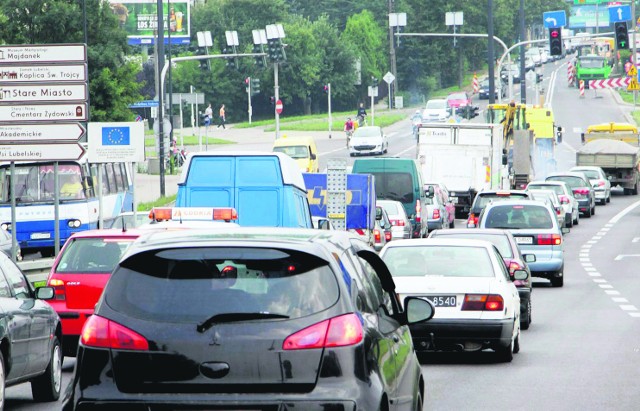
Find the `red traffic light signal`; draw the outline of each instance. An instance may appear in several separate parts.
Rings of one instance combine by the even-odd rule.
[[[563,53],[563,44],[562,39],[561,28],[549,28],[549,41],[550,55],[557,56],[561,56]]]

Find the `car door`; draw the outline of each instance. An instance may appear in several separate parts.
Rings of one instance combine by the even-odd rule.
[[[2,322],[5,323],[5,330],[10,346],[9,357],[4,360],[12,363],[11,368],[7,376],[7,381],[15,380],[27,374],[27,368],[29,360],[29,353],[31,321],[32,321],[30,307],[33,301],[29,292],[28,284],[21,281],[13,281],[16,279],[8,274],[11,270],[12,261],[4,253],[0,253],[0,301],[2,312],[1,314],[4,318]]]
[[[493,245],[493,251],[499,266],[501,270],[502,275],[500,279],[507,293],[506,295],[510,296],[509,302],[509,306],[507,308],[507,316],[510,312],[514,314],[513,315],[514,319],[519,319],[520,307],[520,299],[519,294],[516,287],[511,278],[507,267],[502,256],[497,248]]]
[[[415,400],[414,396],[418,389],[418,377],[420,373],[420,367],[417,361],[409,328],[406,324],[401,323],[397,317],[401,309],[395,291],[395,285],[386,264],[382,261],[378,255],[368,250],[359,250],[358,254],[373,290],[374,299],[380,303],[377,311],[379,320],[379,329],[387,338],[390,348],[387,356],[391,361],[383,361],[383,366],[388,367],[382,370],[386,378],[393,379],[388,392],[390,403],[390,410],[404,410],[410,408]]]

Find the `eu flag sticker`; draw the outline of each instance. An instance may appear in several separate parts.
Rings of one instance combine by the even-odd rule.
[[[113,145],[130,145],[130,131],[129,127],[102,127],[102,146]]]

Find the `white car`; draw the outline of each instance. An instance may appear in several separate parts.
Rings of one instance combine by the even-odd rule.
[[[446,99],[433,99],[427,101],[426,107],[423,112],[422,119],[423,123],[444,122],[450,118],[452,114],[452,110],[448,103]]]
[[[584,173],[592,185],[594,189],[596,200],[600,202],[600,204],[605,205],[611,201],[611,184],[601,167],[591,166],[577,166],[570,169],[569,171],[578,171]]]
[[[543,201],[548,203],[553,210],[556,216],[558,223],[559,227],[566,227],[566,212],[561,203],[557,194],[553,191],[549,190],[544,190],[532,189],[527,191],[533,200]]]
[[[411,227],[412,229],[411,222],[407,215],[403,205],[401,202],[392,200],[377,200],[376,205],[381,207],[386,211],[391,224],[392,239],[408,239],[412,237]]]
[[[349,152],[350,156],[369,154],[385,154],[388,150],[388,139],[381,127],[375,126],[364,126],[356,129],[351,137],[349,141]]]
[[[393,241],[381,250],[380,254],[393,276],[397,292],[402,300],[408,296],[416,296],[428,298],[437,309],[429,324],[409,326],[416,350],[475,351],[491,348],[496,352],[500,360],[509,362],[519,350],[520,322],[520,300],[518,292],[500,253],[492,243],[486,241],[461,239],[442,239],[434,238]],[[528,276],[525,270],[515,270],[514,279],[523,279]]]
[[[565,212],[565,227],[571,227],[579,224],[579,205],[577,200],[574,196],[572,191],[565,182],[557,181],[533,181],[528,184],[527,190],[550,190],[556,193]]]

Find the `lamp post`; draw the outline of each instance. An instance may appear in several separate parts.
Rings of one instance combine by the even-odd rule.
[[[391,12],[393,7],[393,2],[389,0],[389,6],[390,10],[389,17],[390,43],[390,58],[391,72],[395,78],[394,87],[390,82],[389,85],[390,89],[389,94],[390,107],[392,106],[393,96],[398,83],[396,56],[396,48],[400,42],[400,38],[395,35],[395,33],[399,32],[402,27],[406,26],[406,13],[395,13]]]
[[[159,149],[159,163],[160,185],[160,196],[165,198],[165,184],[164,149],[164,140],[163,113],[164,109],[163,102],[164,98],[163,94],[162,83],[160,83],[158,95],[158,127]],[[163,0],[157,0],[157,53],[158,70],[157,77],[162,78],[161,73],[164,66],[164,35]]]
[[[267,42],[269,45],[269,55],[274,64],[274,96],[276,103],[276,107],[279,100],[279,93],[278,72],[280,60],[276,54],[283,51],[278,49],[282,47],[281,41],[285,38],[284,30],[282,24],[272,24],[266,26],[266,34]],[[276,122],[275,138],[279,140],[280,134],[280,127],[279,114],[277,109],[275,109],[275,124]]]

